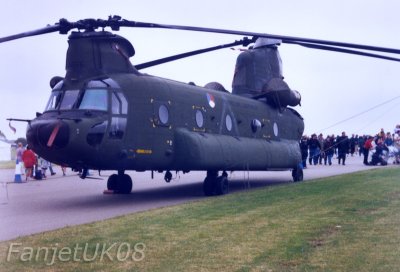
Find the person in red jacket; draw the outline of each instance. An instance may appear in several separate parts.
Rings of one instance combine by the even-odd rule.
[[[374,138],[371,136],[369,136],[364,145],[363,152],[364,150],[364,159],[363,161],[364,165],[369,165],[368,158],[370,149],[372,149],[372,143]]]
[[[36,156],[32,150],[31,150],[28,145],[26,149],[23,153],[22,156],[22,160],[26,169],[26,179],[27,181],[29,176],[31,178],[34,165],[36,165],[37,161]]]

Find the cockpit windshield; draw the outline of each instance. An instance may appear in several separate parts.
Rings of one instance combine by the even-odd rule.
[[[104,88],[90,88],[83,91],[77,90],[53,90],[46,106],[45,111],[60,110],[78,109],[87,110],[95,110],[108,111],[108,90]]]
[[[67,90],[65,92],[61,102],[60,109],[61,110],[72,109],[72,108],[76,102],[77,98],[78,98],[79,90]]]
[[[107,90],[105,89],[86,89],[83,95],[81,102],[79,106],[79,109],[92,110],[100,110],[107,111]]]
[[[62,92],[59,90],[57,90],[52,92],[46,107],[45,110],[45,111],[56,110],[59,105],[61,101]]]

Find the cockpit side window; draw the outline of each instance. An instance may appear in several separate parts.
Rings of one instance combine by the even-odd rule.
[[[71,109],[72,109],[78,97],[79,91],[80,90],[67,90],[65,92],[61,102],[60,109],[60,110]]]
[[[113,91],[112,94],[111,104],[112,114],[127,114],[128,103],[125,97],[122,93]]]
[[[62,95],[62,92],[59,90],[57,90],[52,92],[48,102],[46,106],[45,111],[47,111],[56,110],[60,104],[61,99]]]
[[[128,112],[128,103],[126,98],[123,93],[119,92],[117,92],[117,95],[121,102],[121,108],[122,112],[120,113],[124,114],[127,114]]]
[[[98,110],[107,111],[107,104],[108,106],[107,99],[107,90],[105,89],[86,89],[83,95],[81,102],[79,106],[79,109],[93,110]]]
[[[112,114],[120,114],[121,112],[121,102],[117,96],[116,96],[115,92],[112,93],[111,106]]]
[[[109,131],[109,139],[122,139],[125,133],[127,125],[127,120],[126,113],[127,115],[128,105],[127,100],[123,93],[114,90],[111,93],[111,108],[112,116]]]

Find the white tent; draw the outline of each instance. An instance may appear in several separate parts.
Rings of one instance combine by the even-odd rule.
[[[0,140],[0,161],[10,161],[11,159],[11,144],[5,142]]]

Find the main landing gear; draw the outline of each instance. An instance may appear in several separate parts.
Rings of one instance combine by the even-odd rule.
[[[130,176],[126,174],[125,175],[123,170],[121,171],[122,170],[118,171],[118,174],[114,174],[109,177],[107,183],[107,189],[112,191],[115,193],[123,194],[127,194],[131,193],[132,187],[132,180]]]
[[[229,187],[228,176],[226,172],[224,170],[221,176],[218,176],[218,171],[207,171],[207,176],[204,181],[203,186],[204,194],[207,196],[220,195],[227,194],[229,191]]]
[[[294,182],[298,182],[303,181],[303,170],[300,166],[296,166],[292,171],[292,175],[293,179]]]

